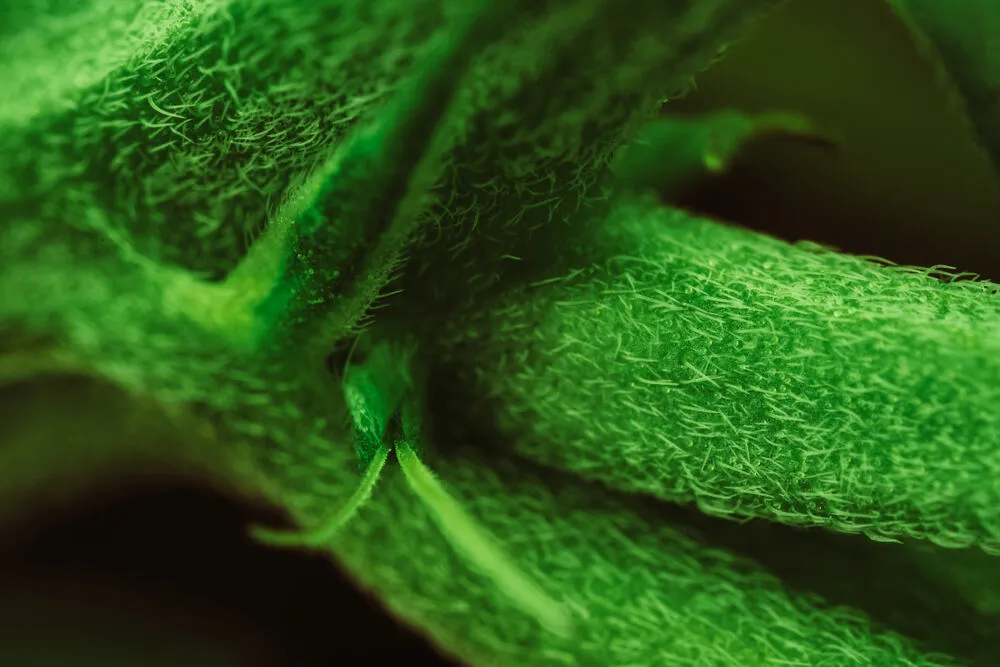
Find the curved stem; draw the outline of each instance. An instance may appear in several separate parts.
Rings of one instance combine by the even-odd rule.
[[[319,527],[308,531],[277,531],[258,526],[251,528],[251,535],[260,542],[271,546],[294,547],[322,547],[328,545],[335,536],[370,498],[387,460],[389,452],[388,448],[382,444],[376,451],[359,485],[354,493],[336,515]]]
[[[501,547],[447,492],[442,484],[422,462],[408,442],[398,440],[395,444],[399,463],[410,486],[427,507],[444,534],[457,551],[476,565],[497,584],[497,589],[510,597],[522,610],[531,615],[546,629],[561,635],[568,635],[573,627],[567,608],[555,600],[530,578],[506,555]]]

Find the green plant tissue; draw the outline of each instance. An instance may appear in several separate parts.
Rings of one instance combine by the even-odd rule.
[[[944,75],[958,90],[957,98],[971,121],[995,168],[1000,170],[1000,51],[997,47],[997,35],[1000,30],[1000,5],[990,0],[965,0],[961,3],[945,2],[934,0],[889,0],[891,4],[904,19],[941,69]]]
[[[552,252],[552,274],[482,299],[481,308],[429,325],[429,339],[464,389],[465,403],[502,431],[516,451],[530,458],[625,490],[645,492],[667,500],[696,502],[703,511],[867,533],[876,538],[920,537],[947,546],[979,545],[993,553],[1000,551],[999,411],[994,407],[1000,396],[1000,286],[986,281],[951,280],[946,272],[886,265],[802,243],[795,245],[668,209],[649,198],[625,201],[578,245],[578,254]]]
[[[234,494],[264,496],[308,531],[335,516],[363,479],[349,424],[360,410],[397,405],[378,388],[397,376],[411,379],[428,424],[421,454],[428,497],[442,489],[503,549],[515,569],[572,617],[569,634],[549,633],[457,550],[393,463],[346,527],[318,547],[443,652],[476,666],[952,665],[978,659],[996,644],[993,603],[950,563],[928,559],[916,579],[970,620],[967,633],[946,623],[898,622],[835,594],[815,595],[760,550],[713,535],[712,524],[679,521],[672,501],[692,502],[709,513],[978,548],[984,557],[1000,549],[998,467],[998,298],[995,286],[788,244],[681,212],[622,189],[611,168],[617,149],[641,134],[643,125],[777,1],[717,0],[479,0],[13,0],[0,9],[0,121],[0,385],[8,398],[0,430],[0,528],[59,490],[69,497],[139,461],[197,469]],[[343,366],[363,338],[413,355],[370,363],[372,396],[344,402]],[[663,143],[697,147],[662,170],[668,180],[704,158],[705,122],[694,121],[687,142],[672,125]],[[79,433],[46,424],[49,415],[81,415]],[[903,600],[907,582],[892,580],[883,588]],[[736,127],[734,146],[755,132]]]

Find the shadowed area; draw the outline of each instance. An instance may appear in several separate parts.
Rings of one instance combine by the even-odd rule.
[[[416,633],[392,621],[371,598],[357,589],[325,556],[265,548],[252,543],[245,535],[249,521],[280,521],[273,511],[236,504],[220,495],[177,483],[158,487],[118,489],[104,501],[90,502],[81,510],[53,517],[39,535],[0,554],[2,600],[0,606],[3,634],[20,639],[1,642],[0,663],[30,666],[56,654],[62,664],[77,664],[85,654],[124,661],[104,665],[133,664],[142,655],[142,663],[167,666],[256,667],[350,665],[385,665],[402,656],[418,664],[455,665],[438,655]],[[153,664],[138,650],[150,645],[173,649]],[[20,658],[12,664],[4,656]]]

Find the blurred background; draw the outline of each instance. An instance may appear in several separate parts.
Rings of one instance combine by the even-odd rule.
[[[699,77],[695,93],[667,104],[664,113],[694,113],[730,107],[749,112],[788,110],[806,114],[840,141],[832,152],[804,142],[762,139],[749,146],[724,177],[704,181],[680,197],[682,205],[790,240],[806,239],[834,246],[851,253],[880,256],[898,263],[926,266],[945,264],[1000,280],[1000,257],[995,249],[1000,218],[1000,188],[986,156],[975,143],[958,105],[936,76],[932,65],[884,2],[865,0],[792,0],[743,41],[731,47],[725,60]]]
[[[415,663],[446,664],[411,630],[397,625],[365,594],[357,590],[323,558],[256,547],[244,535],[248,521],[267,519],[267,510],[233,500],[195,481],[147,475],[132,483],[87,493],[88,502],[75,502],[51,513],[38,529],[0,551],[0,667],[172,665],[228,667],[376,665],[404,655]],[[779,109],[805,113],[839,139],[833,151],[802,142],[762,139],[749,146],[723,176],[702,179],[675,197],[680,206],[792,240],[809,239],[854,253],[877,255],[903,264],[944,264],[1000,281],[996,221],[1000,219],[1000,187],[959,113],[934,76],[932,67],[882,2],[870,0],[792,0],[746,40],[731,47],[725,60],[699,78],[696,91],[665,106],[665,114],[688,114],[726,108],[753,112]]]

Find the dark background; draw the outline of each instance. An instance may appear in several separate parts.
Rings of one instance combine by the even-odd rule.
[[[1000,280],[997,223],[1000,219],[1000,189],[984,153],[976,145],[955,98],[936,77],[931,64],[884,3],[867,0],[793,0],[750,36],[730,49],[726,60],[699,77],[695,94],[667,105],[666,112],[689,113],[730,106],[747,111],[791,110],[808,114],[822,127],[842,139],[833,152],[803,142],[761,141],[744,153],[727,175],[688,194],[685,203],[699,210],[792,240],[803,238],[835,246],[847,252],[884,257],[898,263],[926,266],[945,264]]]

